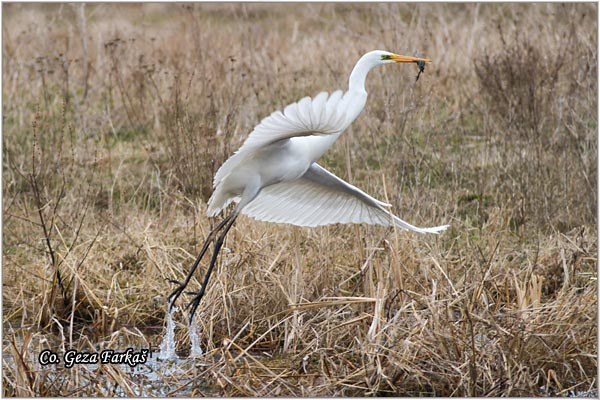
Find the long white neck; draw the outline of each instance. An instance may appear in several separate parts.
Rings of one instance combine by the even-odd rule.
[[[381,64],[370,52],[362,56],[357,63],[352,71],[350,75],[349,82],[349,91],[356,91],[366,93],[365,87],[365,83],[366,77],[369,71],[376,66]]]

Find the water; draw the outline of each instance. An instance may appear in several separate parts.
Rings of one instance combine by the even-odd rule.
[[[132,369],[121,367],[122,370],[128,378],[138,383],[138,386],[130,386],[137,397],[164,397],[168,396],[174,387],[181,386],[187,382],[184,371],[188,369],[189,360],[183,359],[179,359],[175,356],[167,362],[160,355],[157,357],[150,357],[146,364],[141,364]],[[191,386],[187,386],[176,392],[178,396],[191,396]],[[119,397],[130,397],[131,393],[125,391],[121,388],[118,388],[116,394]]]
[[[178,311],[178,307],[173,307],[166,315],[166,330],[162,342],[160,346],[159,358],[162,360],[176,360],[177,356],[175,351],[176,347],[175,338],[175,331],[174,333],[175,325],[173,319],[173,314]]]
[[[199,357],[203,355],[203,351],[200,344],[200,337],[199,326],[194,318],[189,327],[189,333],[191,346],[190,357]]]
[[[118,369],[119,373],[114,375],[125,379],[114,380],[112,375],[106,375],[106,383],[101,378],[102,374],[98,372],[100,361],[87,364],[74,364],[72,368],[67,368],[64,359],[64,337],[60,340],[52,340],[40,334],[36,335],[23,352],[23,357],[30,368],[43,375],[43,379],[52,383],[57,393],[72,393],[77,388],[79,394],[90,395],[108,395],[118,397],[128,397],[132,396],[143,397],[191,396],[193,390],[199,390],[203,393],[217,395],[213,388],[200,386],[193,378],[198,365],[198,357],[205,357],[201,344],[201,328],[195,320],[188,326],[191,347],[189,357],[178,357],[176,353],[174,314],[181,311],[175,307],[165,315],[165,329],[161,332],[156,332],[149,337],[142,334],[143,340],[136,336],[116,341],[107,347],[116,351],[123,351],[130,346],[136,353],[147,347],[150,351],[145,362],[132,366],[125,363],[114,364],[110,367]],[[41,365],[38,360],[39,349],[50,349],[59,356],[59,364]],[[4,368],[9,368],[14,376],[18,373],[19,368],[10,351],[4,351],[3,356]],[[15,337],[18,349],[22,348],[24,344],[22,335]],[[158,351],[152,352],[150,343],[156,343],[162,338]],[[73,373],[77,373],[78,381],[76,385],[72,384]],[[97,351],[92,353],[100,353],[105,348],[103,344],[97,346]],[[214,362],[212,358],[202,366],[210,365]],[[90,352],[90,349],[82,347],[81,352]]]
[[[173,320],[173,315],[180,310],[176,306],[171,311],[166,314],[166,329],[160,347],[158,358],[162,360],[173,360],[177,359],[175,337],[175,324]],[[191,347],[190,352],[190,357],[201,357],[204,353],[201,346],[200,333],[200,329],[195,318],[188,326]]]
[[[174,348],[170,345],[165,347],[165,355],[173,354],[172,358],[168,360],[157,352],[150,352],[147,361],[132,367],[126,364],[113,364],[111,368],[119,369],[119,373],[114,374],[98,373],[100,363],[84,364],[76,364],[70,369],[64,368],[63,353],[57,343],[47,347],[54,348],[61,359],[60,364],[41,365],[38,360],[38,353],[37,346],[25,352],[24,357],[26,364],[44,383],[41,387],[53,388],[50,392],[53,395],[70,396],[76,393],[80,396],[137,397],[148,397],[191,396],[194,386],[198,391],[198,386],[190,377],[195,369],[195,360],[191,358],[179,358],[174,355]],[[4,351],[2,356],[4,372],[10,371],[11,376],[17,375],[20,369],[18,365],[10,351]],[[211,392],[209,388],[201,388],[202,392],[216,396],[219,394]],[[77,374],[77,383],[73,384],[73,373]],[[22,340],[17,338],[18,348],[22,347]],[[135,344],[130,344],[134,349],[140,350]],[[116,346],[114,350],[123,350],[121,346]],[[122,384],[127,384],[127,390]]]

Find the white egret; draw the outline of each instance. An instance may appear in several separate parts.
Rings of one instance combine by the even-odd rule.
[[[447,225],[430,228],[418,228],[393,215],[388,209],[390,205],[376,199],[354,186],[339,178],[316,163],[342,133],[356,118],[364,107],[367,99],[365,80],[369,71],[376,66],[391,63],[417,63],[421,71],[429,60],[377,50],[366,53],[360,58],[349,77],[349,89],[344,93],[340,90],[330,93],[322,92],[313,98],[306,97],[263,119],[253,130],[240,148],[219,169],[214,177],[213,186],[214,190],[208,204],[208,216],[216,216],[232,202],[238,203],[233,210],[209,235],[184,282],[171,281],[180,285],[169,296],[171,308],[186,287],[213,239],[219,231],[211,261],[200,289],[189,304],[191,322],[204,292],[224,239],[239,214],[245,214],[258,220],[310,227],[338,223],[362,223],[392,226],[421,233],[437,233],[447,228]]]

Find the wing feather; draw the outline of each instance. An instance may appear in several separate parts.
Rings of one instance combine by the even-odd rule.
[[[315,226],[339,223],[362,223],[389,226],[395,225],[402,229],[415,231],[423,233],[437,233],[447,228],[447,225],[430,228],[419,228],[409,224],[395,216],[384,207],[386,204],[370,196],[354,186],[349,184],[318,165],[314,162],[304,176],[294,181],[285,182],[265,187],[254,200],[241,210],[241,213],[262,221],[294,224],[301,226]]]
[[[278,141],[300,136],[327,135],[339,133],[345,129],[344,123],[346,115],[341,105],[343,92],[339,89],[330,95],[326,92],[319,93],[315,98],[305,97],[298,102],[287,105],[283,112],[275,111],[261,121],[253,130],[236,153],[231,156],[219,169],[215,175],[212,186],[215,187],[244,160],[247,155],[258,149]]]
[[[305,130],[309,130],[312,125],[311,120],[310,113],[311,97],[305,97],[298,102],[298,118],[302,125]]]
[[[324,121],[325,117],[326,107],[326,102],[328,93],[322,92],[316,96],[312,102],[311,106],[311,110],[313,118],[312,120],[314,126],[323,126]]]

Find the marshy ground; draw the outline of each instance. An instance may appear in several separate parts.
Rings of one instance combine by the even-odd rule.
[[[597,386],[597,4],[87,4],[3,4],[3,395],[8,396],[176,395],[247,396],[533,396],[582,394]],[[305,96],[345,88],[351,68],[362,54],[375,48],[433,59],[417,83],[414,66],[385,66],[372,71],[367,80],[369,99],[364,112],[320,162],[334,173],[393,206],[396,215],[417,226],[452,225],[438,237],[369,226],[337,225],[312,229],[258,222],[242,216],[229,234],[211,285],[197,314],[206,357],[151,364],[143,371],[109,365],[40,366],[39,351],[159,348],[171,278],[182,279],[215,221],[205,216],[214,171],[234,152],[261,118]],[[176,313],[178,352],[183,358],[190,347],[185,315]],[[199,288],[200,272],[191,285]]]

